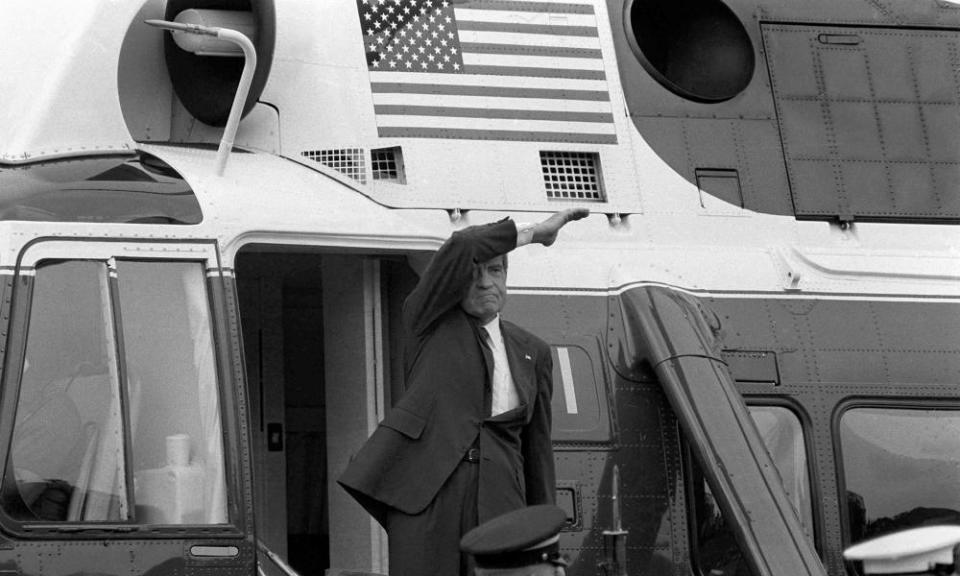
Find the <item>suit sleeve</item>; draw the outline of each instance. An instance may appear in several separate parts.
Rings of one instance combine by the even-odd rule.
[[[526,505],[555,504],[555,467],[552,446],[551,434],[552,424],[551,405],[553,386],[552,376],[553,362],[549,346],[544,344],[543,349],[538,355],[537,378],[538,391],[532,419],[523,432],[522,445],[526,491]]]
[[[484,262],[514,249],[517,241],[517,228],[512,220],[504,219],[495,223],[470,227],[454,232],[434,256],[415,288],[404,303],[403,316],[405,326],[416,337],[422,336],[439,317],[459,303],[473,278],[474,264]]]

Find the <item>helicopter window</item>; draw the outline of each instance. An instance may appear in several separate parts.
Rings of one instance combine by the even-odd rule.
[[[787,493],[799,515],[808,537],[813,538],[812,502],[805,444],[801,422],[794,412],[787,408],[779,406],[755,406],[749,406],[751,415],[780,475]],[[750,576],[751,572],[728,524],[700,468],[691,457],[692,485],[694,561],[701,574],[713,576]]]
[[[808,538],[813,539],[813,510],[806,450],[801,422],[794,412],[782,406],[755,406],[749,406],[750,413],[773,461],[783,483],[786,492],[797,512]]]
[[[610,440],[610,427],[605,404],[603,400],[602,381],[597,378],[594,365],[587,350],[580,346],[557,346],[553,348],[554,354],[553,376],[555,389],[552,398],[552,436],[555,442],[574,441],[606,442]]]
[[[0,167],[0,189],[5,190],[0,202],[0,220],[107,223],[145,223],[179,225],[196,224],[202,222],[202,211],[193,190],[179,174],[159,158],[143,153],[136,156],[100,156],[87,158],[42,162],[19,167]]]
[[[218,524],[227,522],[223,445],[212,331],[203,268],[200,263],[118,261],[117,265],[128,388],[130,431],[137,522],[151,524]]]
[[[126,521],[130,516],[124,453],[121,401],[106,263],[100,262],[61,262],[37,268],[13,439],[0,497],[8,514],[19,520],[65,521]]]
[[[52,261],[37,267],[33,287],[24,361],[10,454],[0,489],[0,503],[11,518],[28,522],[132,522],[155,525],[220,524],[228,522],[223,443],[215,359],[204,266],[196,262],[157,262],[117,261],[115,285],[110,282],[111,271],[104,261]],[[119,318],[120,338],[114,333]]]
[[[960,523],[960,496],[955,488],[960,479],[960,413],[948,410],[865,407],[844,411],[839,423],[839,434],[842,452],[843,476],[846,492],[846,540],[850,544],[904,529],[925,525]]]

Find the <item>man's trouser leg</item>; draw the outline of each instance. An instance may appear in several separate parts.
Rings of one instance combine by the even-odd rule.
[[[392,509],[387,513],[386,526],[389,538],[389,575],[394,576],[471,576],[472,564],[468,555],[461,555],[459,545],[462,535],[477,525],[477,500],[478,464],[464,461],[460,463],[427,508],[419,514],[409,515]]]

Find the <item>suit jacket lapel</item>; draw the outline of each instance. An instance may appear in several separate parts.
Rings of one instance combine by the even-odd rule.
[[[534,403],[536,391],[535,372],[535,361],[533,347],[507,323],[501,323],[501,328],[503,335],[511,373],[522,406],[530,406]]]

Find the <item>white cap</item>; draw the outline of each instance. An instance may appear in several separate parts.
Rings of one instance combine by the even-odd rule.
[[[924,573],[931,570],[935,565],[954,566],[954,547],[960,544],[960,526],[951,525],[923,527],[905,530],[863,542],[849,548],[843,554],[847,560],[862,561],[865,574],[909,574]]]

